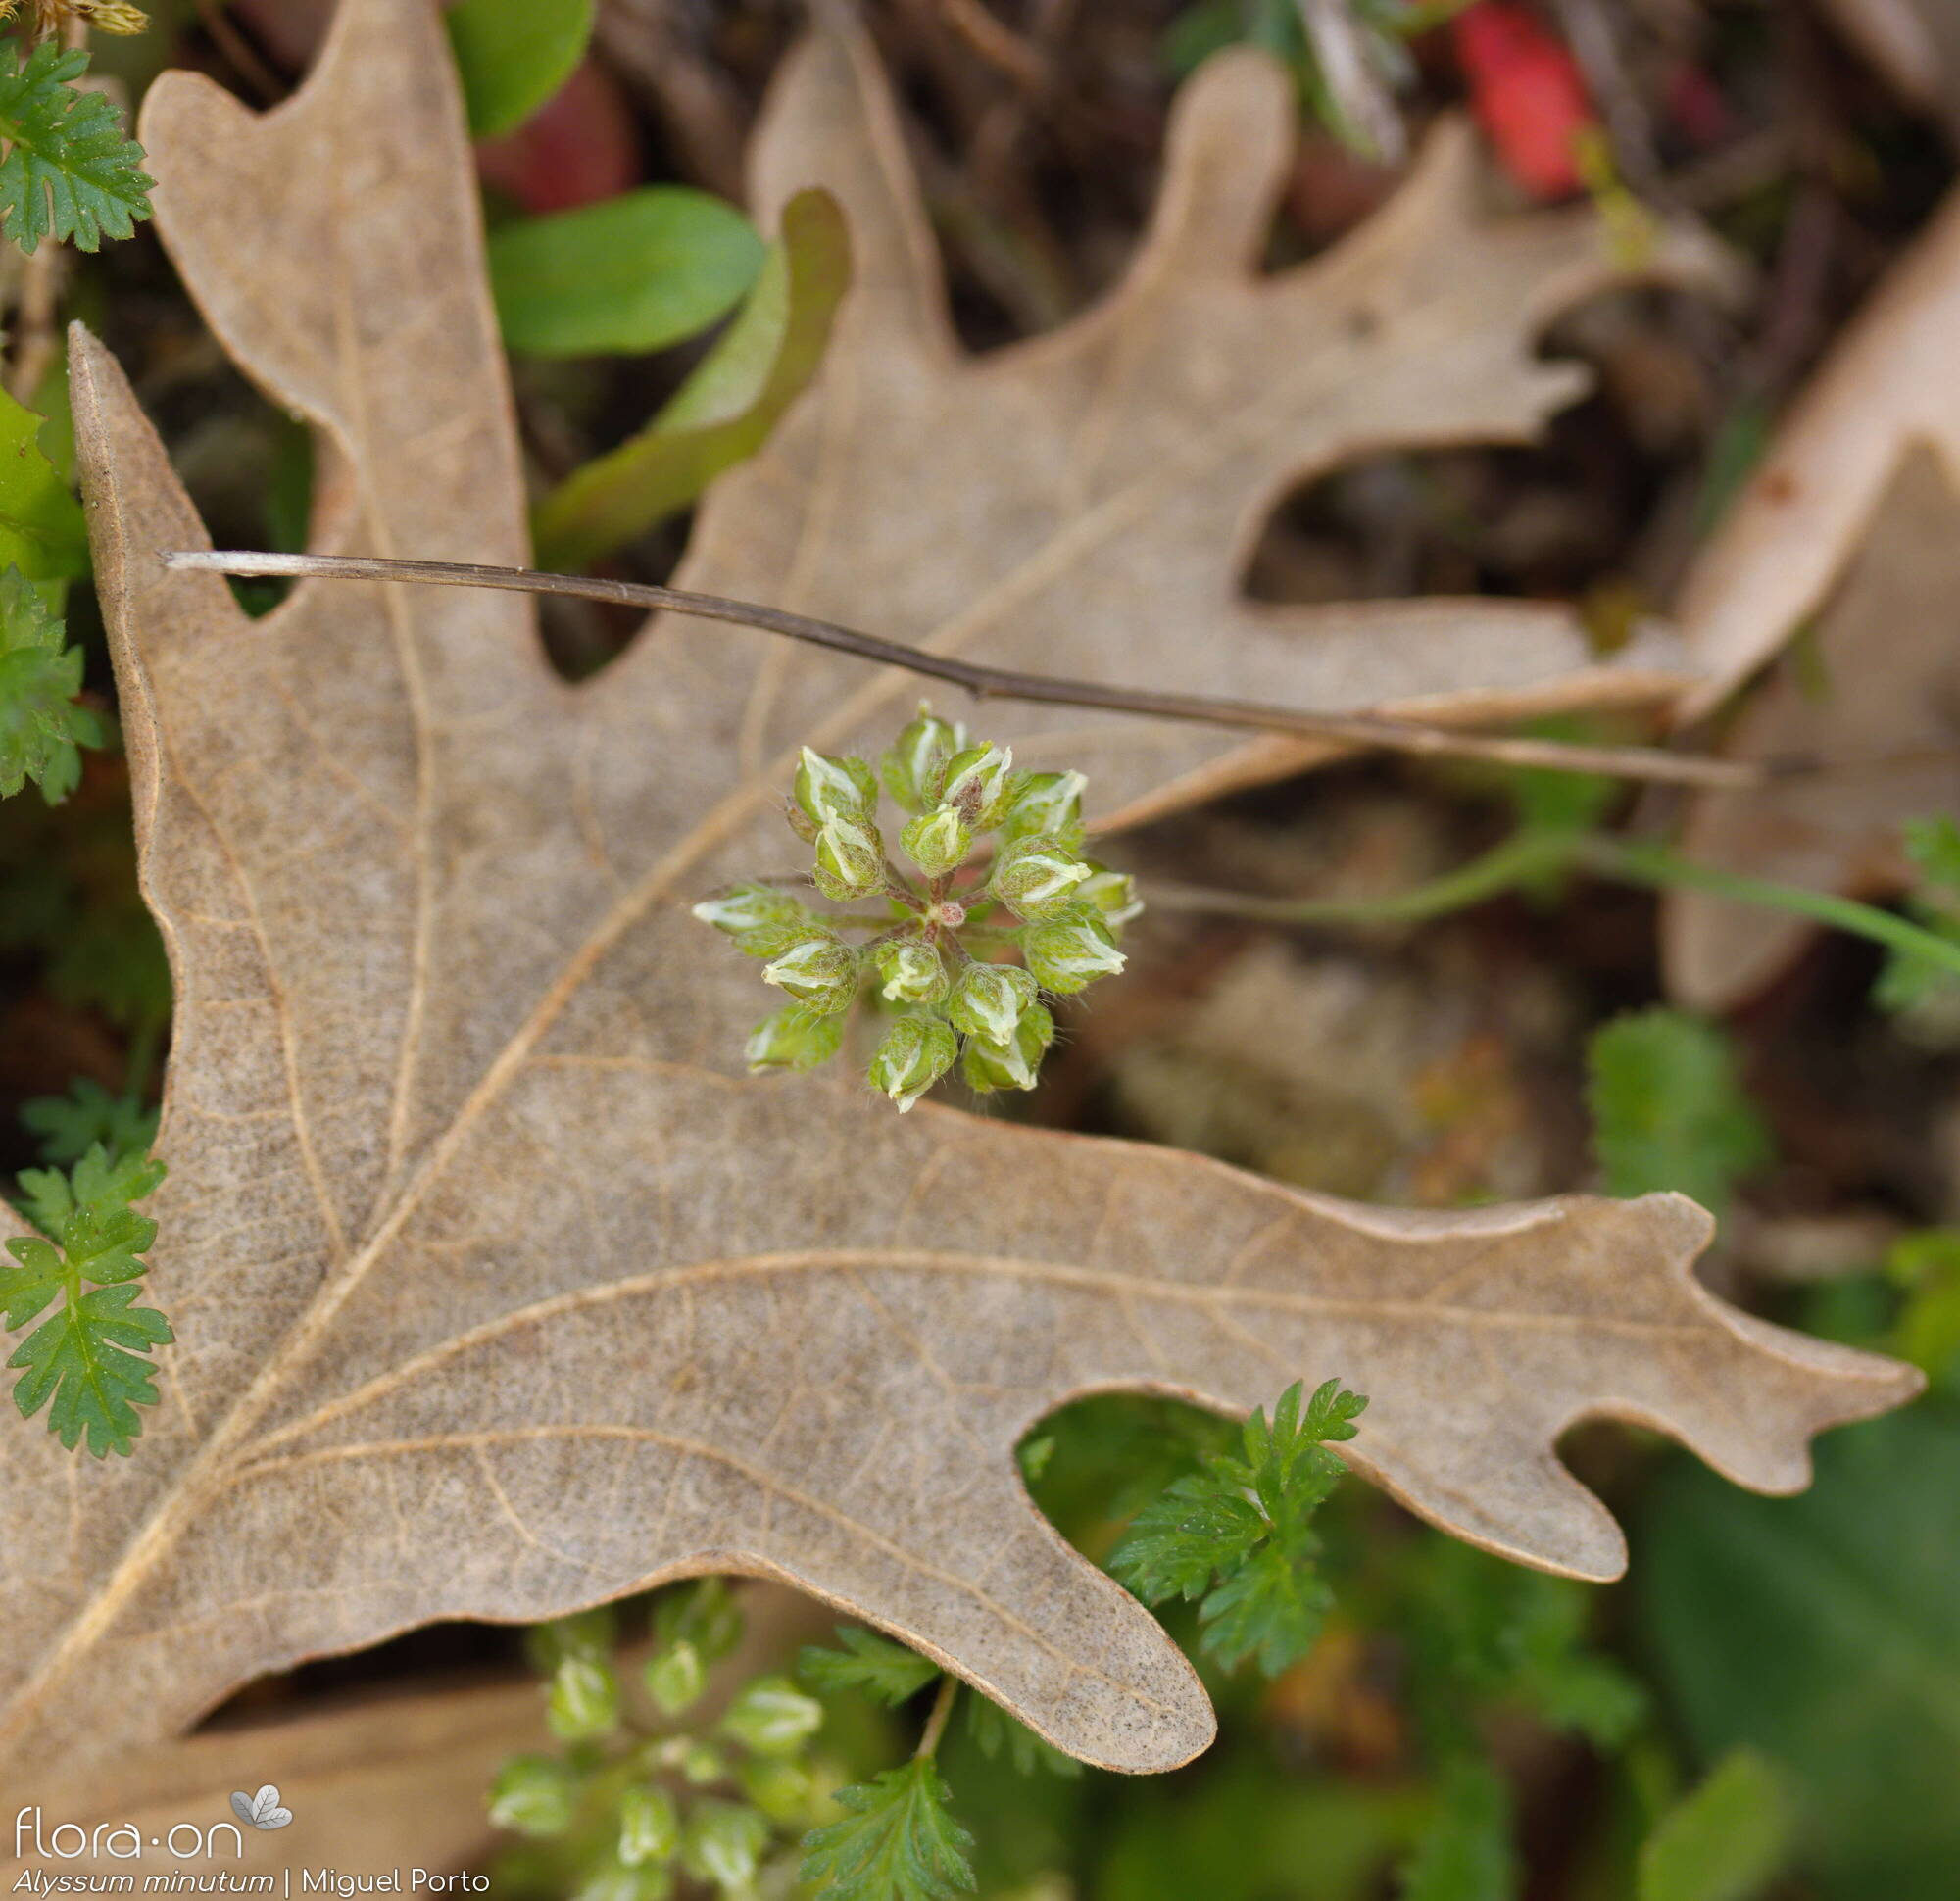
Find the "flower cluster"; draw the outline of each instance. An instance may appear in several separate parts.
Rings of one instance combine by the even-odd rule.
[[[751,1071],[808,1070],[839,1052],[847,1012],[867,988],[877,1005],[895,1016],[869,1063],[869,1081],[904,1112],[956,1064],[976,1092],[1032,1088],[1055,1028],[1044,996],[1068,996],[1124,967],[1118,933],[1141,908],[1130,878],[1084,857],[1080,772],[1016,772],[1009,750],[976,742],[923,706],[874,770],[865,759],[804,751],[786,811],[793,830],[815,851],[811,882],[827,899],[880,907],[843,917],[811,909],[792,889],[750,883],[695,906],[694,914],[728,935],[743,952],[764,959],[763,978],[792,999],[756,1029],[747,1048]],[[880,780],[906,816],[897,842],[910,872],[893,862],[876,819]],[[991,861],[968,865],[978,840],[996,835]],[[870,932],[866,942],[846,941],[852,928]]]

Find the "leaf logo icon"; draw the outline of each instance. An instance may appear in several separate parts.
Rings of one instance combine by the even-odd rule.
[[[241,1821],[259,1829],[271,1830],[288,1826],[293,1820],[292,1811],[280,1805],[279,1791],[276,1785],[269,1784],[260,1787],[254,1796],[242,1791],[234,1791],[230,1797],[230,1805]]]

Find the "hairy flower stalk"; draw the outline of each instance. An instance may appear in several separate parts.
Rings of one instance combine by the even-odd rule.
[[[1056,1028],[1042,994],[1071,995],[1124,967],[1120,929],[1142,909],[1130,878],[1083,856],[1082,773],[1016,770],[1010,750],[969,738],[923,704],[878,763],[803,749],[785,810],[793,832],[814,851],[809,883],[829,900],[884,906],[846,916],[821,912],[779,885],[743,884],[694,905],[694,914],[764,963],[762,978],[793,1000],[755,1029],[746,1049],[751,1072],[811,1070],[839,1052],[847,1012],[858,1001],[888,1018],[866,1077],[903,1113],[955,1068],[976,1093],[1033,1088]],[[902,864],[890,857],[876,817],[881,786],[907,815],[898,834]],[[998,833],[991,864],[969,864],[977,841]]]

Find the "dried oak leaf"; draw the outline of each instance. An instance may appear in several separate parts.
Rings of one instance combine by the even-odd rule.
[[[150,1287],[177,1328],[154,1422],[132,1459],[93,1463],[23,1445],[11,1463],[0,1578],[11,1610],[0,1673],[0,1777],[51,1762],[77,1779],[94,1760],[187,1724],[249,1677],[446,1616],[528,1621],[695,1571],[777,1577],[906,1636],[1080,1757],[1133,1772],[1172,1767],[1206,1745],[1214,1720],[1192,1668],[1139,1603],[1069,1549],[1028,1504],[1011,1447],[1057,1401],[1111,1387],[1177,1392],[1229,1411],[1336,1371],[1374,1399],[1351,1461],[1422,1514],[1499,1552],[1588,1578],[1621,1570],[1622,1535],[1553,1451],[1574,1419],[1601,1413],[1654,1424],[1749,1486],[1800,1487],[1813,1431],[1897,1404],[1915,1374],[1734,1313],[1691,1279],[1708,1217],[1681,1197],[1575,1198],[1451,1216],[1376,1210],[1303,1196],[1191,1155],[1019,1129],[929,1105],[902,1121],[846,1083],[755,1084],[732,1073],[755,1003],[753,970],[704,945],[686,901],[793,848],[768,811],[785,768],[750,708],[770,656],[758,638],[669,622],[577,689],[547,667],[521,598],[317,584],[251,623],[216,578],[165,572],[156,551],[202,541],[201,527],[113,361],[77,331],[73,390],[132,767],[144,887],[169,942],[178,994]],[[422,0],[348,0],[307,87],[262,120],[198,78],[160,81],[142,124],[173,257],[226,348],[329,445],[321,545],[501,562],[523,557],[522,496],[454,86]],[[799,734],[845,738],[907,688],[828,659],[794,682]],[[1239,191],[1207,107],[1185,115],[1173,203]],[[795,63],[783,118],[855,67],[822,42]],[[1129,437],[1122,460],[1147,489],[1190,445]],[[687,578],[725,572],[738,528],[721,505]],[[755,476],[757,561],[798,536]],[[922,361],[898,343],[876,372],[902,404]],[[996,438],[940,444],[957,485]],[[959,554],[954,509],[917,568]],[[872,294],[892,294],[876,236],[863,252]],[[1417,326],[1446,363],[1453,336],[1435,317]],[[755,591],[814,607],[793,578]],[[1060,589],[1054,554],[1021,562]]]
[[[1824,366],[1805,386],[1755,470],[1695,561],[1679,601],[1678,622],[1702,677],[1684,699],[1682,716],[1692,719],[1709,710],[1786,645],[1820,608],[1845,571],[1913,441],[1929,442],[1954,471],[1960,471],[1960,379],[1953,372],[1956,338],[1960,338],[1960,192],[1954,192],[1841,334]]]
[[[1955,573],[1953,492],[1960,484],[1960,382],[1951,371],[1960,325],[1960,192],[1951,196],[1850,325],[1792,408],[1760,464],[1691,568],[1680,605],[1680,625],[1705,676],[1684,701],[1685,718],[1706,711],[1809,626],[1817,636],[1767,682],[1723,739],[1723,751],[1747,759],[1793,754],[1846,761],[1847,769],[1748,794],[1700,794],[1691,802],[1684,839],[1690,852],[1732,871],[1881,898],[1907,882],[1898,835],[1904,818],[1953,807],[1960,785],[1952,768],[1927,759],[1875,769],[1855,761],[1952,750],[1960,717],[1950,655]],[[1698,893],[1669,892],[1662,902],[1662,939],[1670,993],[1698,1008],[1723,1008],[1746,999],[1786,968],[1817,927]]]
[[[692,582],[1012,666],[1335,710],[1383,709],[1452,721],[1676,694],[1689,676],[1675,639],[1648,627],[1610,661],[1597,661],[1574,611],[1561,604],[1435,598],[1304,608],[1252,601],[1241,584],[1267,515],[1294,487],[1366,454],[1473,442],[1526,441],[1589,386],[1584,366],[1536,358],[1535,339],[1561,311],[1631,273],[1724,288],[1728,263],[1692,226],[1666,229],[1640,273],[1627,271],[1590,210],[1495,219],[1480,214],[1475,140],[1461,122],[1440,129],[1396,200],[1324,258],[1273,276],[1256,271],[1293,145],[1297,107],[1283,72],[1251,52],[1214,59],[1180,95],[1152,226],[1122,283],[1102,303],[1056,331],[974,358],[954,334],[932,239],[886,83],[862,43],[827,38],[804,47],[773,93],[752,156],[757,208],[772,216],[799,187],[827,186],[848,214],[857,270],[817,384],[757,460],[718,483],[699,517],[688,564]],[[1057,708],[1014,715],[1091,775],[1101,821],[1113,825],[1300,766],[1329,749]],[[745,775],[801,738],[827,677],[823,659],[782,645],[741,664],[753,681],[738,732]],[[917,696],[915,682],[871,681],[854,720]]]
[[[43,1808],[43,1831],[71,1823],[89,1834],[92,1851],[63,1860],[63,1872],[112,1876],[128,1868],[97,1827],[131,1826],[142,1838],[165,1837],[175,1824],[227,1816],[229,1792],[273,1783],[294,1821],[277,1831],[245,1830],[238,1877],[326,1865],[368,1870],[408,1867],[444,1871],[482,1865],[497,1831],[486,1816],[486,1791],[511,1756],[552,1748],[536,1680],[487,1681],[480,1669],[365,1691],[311,1698],[227,1717],[192,1735],[158,1741],[85,1780],[44,1768],[8,1780],[9,1799]],[[753,1583],[740,1590],[747,1631],[738,1648],[711,1668],[703,1698],[674,1729],[713,1724],[737,1688],[803,1643],[826,1640],[836,1615],[801,1593]],[[27,1869],[47,1865],[32,1844],[0,1838],[0,1890],[11,1894]],[[652,1652],[645,1639],[621,1648],[621,1666],[631,1672]]]
[[[1902,825],[1910,817],[1960,810],[1960,645],[1955,638],[1955,602],[1960,599],[1960,495],[1948,465],[1924,445],[1912,449],[1884,495],[1863,544],[1799,652],[1787,658],[1753,695],[1724,741],[1727,754],[1746,760],[1796,756],[1896,757],[1898,763],[1792,779],[1751,792],[1697,794],[1690,808],[1683,846],[1695,858],[1751,876],[1866,898],[1892,896],[1913,879],[1901,846]],[[1663,950],[1670,992],[1691,1007],[1718,1011],[1754,995],[1794,960],[1819,928],[1809,920],[1698,893],[1670,892],[1661,913]]]

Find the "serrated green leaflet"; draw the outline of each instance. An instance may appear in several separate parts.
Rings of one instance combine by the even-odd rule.
[[[131,1204],[152,1193],[164,1178],[165,1166],[136,1153],[113,1161],[97,1146],[76,1166],[72,1180],[54,1171],[27,1171],[20,1178],[26,1211],[48,1236],[11,1239],[6,1245],[18,1265],[0,1270],[0,1318],[11,1332],[60,1305],[18,1348],[6,1364],[22,1373],[13,1395],[24,1418],[49,1405],[48,1427],[70,1450],[84,1438],[95,1457],[129,1452],[142,1425],[136,1407],[157,1402],[150,1349],[174,1338],[162,1313],[132,1304],[147,1264],[140,1256],[156,1238],[156,1223],[134,1213]]]
[[[105,235],[122,239],[132,233],[134,220],[150,217],[149,192],[155,181],[140,170],[143,147],[123,137],[114,106],[104,94],[80,91],[71,83],[87,70],[88,56],[45,39],[15,70],[0,70],[0,136],[9,148],[0,163],[0,231],[29,254],[49,234],[92,253]]]
[[[824,1691],[855,1689],[895,1708],[928,1685],[941,1674],[938,1666],[918,1653],[858,1627],[836,1627],[842,1650],[806,1645],[798,1665],[798,1676],[808,1687]]]
[[[1352,1438],[1366,1398],[1344,1390],[1337,1380],[1324,1383],[1302,1406],[1303,1383],[1296,1383],[1279,1400],[1269,1425],[1263,1409],[1255,1409],[1242,1431],[1242,1455],[1208,1454],[1200,1472],[1180,1480],[1141,1513],[1108,1561],[1108,1570],[1149,1603],[1204,1595],[1200,1611],[1203,1647],[1229,1669],[1253,1656],[1266,1676],[1276,1675],[1311,1648],[1333,1599],[1312,1567],[1320,1542],[1309,1522],[1347,1469],[1325,1445]]]
[[[834,1798],[847,1812],[844,1818],[807,1836],[802,1879],[815,1889],[815,1901],[945,1901],[975,1886],[969,1859],[973,1838],[951,1815],[946,1785],[931,1758],[921,1757],[866,1782],[839,1790]]]
[[[1719,1215],[1739,1179],[1772,1158],[1769,1130],[1740,1084],[1728,1038],[1717,1026],[1681,1011],[1656,1008],[1616,1018],[1592,1037],[1588,1051],[1590,1107],[1595,1122],[1594,1145],[1609,1193],[1626,1197],[1666,1189],[1689,1194]]]
[[[88,549],[83,515],[67,483],[41,448],[39,438],[46,419],[0,389],[0,567],[13,566],[30,581],[73,579],[88,572]]]
[[[65,622],[51,618],[35,587],[13,566],[0,579],[0,796],[16,795],[29,779],[36,782],[48,804],[59,804],[80,782],[80,747],[100,747],[107,738],[107,726],[97,713],[74,703],[82,685],[83,654],[65,644]]]

